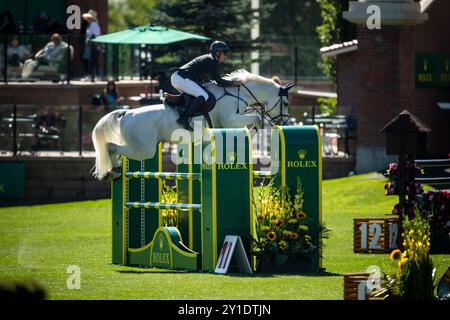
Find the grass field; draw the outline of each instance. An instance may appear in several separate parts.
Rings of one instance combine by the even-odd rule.
[[[46,288],[50,299],[274,299],[343,299],[343,274],[350,272],[361,272],[371,265],[377,265],[386,271],[390,268],[388,254],[354,254],[352,250],[352,235],[353,217],[382,217],[389,212],[396,199],[384,196],[384,178],[377,174],[367,174],[346,178],[323,181],[323,219],[333,231],[331,238],[327,241],[323,260],[326,273],[297,276],[262,276],[220,275],[122,267],[111,264],[111,205],[109,200],[90,201],[49,205],[0,208],[0,280],[37,280]],[[81,270],[81,290],[69,290],[65,284],[68,276],[66,272],[68,265],[78,265]],[[439,278],[450,264],[450,255],[433,256]]]

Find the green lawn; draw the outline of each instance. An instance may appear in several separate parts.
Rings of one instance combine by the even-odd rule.
[[[384,196],[384,178],[376,174],[367,174],[346,178],[323,181],[323,216],[326,223],[333,231],[332,236],[326,243],[324,265],[327,273],[320,275],[288,276],[245,276],[176,272],[157,269],[141,269],[111,265],[111,205],[109,200],[89,201],[64,204],[0,208],[0,280],[37,280],[46,288],[51,299],[343,299],[343,274],[350,272],[361,272],[371,265],[377,265],[384,269],[389,267],[388,256],[377,254],[354,254],[352,250],[352,233],[353,217],[382,217],[389,212],[396,199]],[[66,272],[68,265],[78,265],[81,269],[81,290],[69,290],[65,284],[68,276]],[[438,269],[437,274],[439,278],[450,264],[450,255],[433,256]]]

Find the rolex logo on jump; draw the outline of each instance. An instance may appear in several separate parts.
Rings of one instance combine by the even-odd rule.
[[[317,167],[317,161],[315,160],[306,160],[307,151],[302,149],[297,151],[298,159],[300,160],[291,161],[287,161],[287,167],[290,168],[313,168]]]
[[[304,160],[306,156],[306,151],[304,150],[299,150],[297,153],[300,160]]]

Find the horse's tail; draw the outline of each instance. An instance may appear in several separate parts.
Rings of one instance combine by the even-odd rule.
[[[113,143],[121,144],[122,140],[120,136],[119,118],[127,111],[122,110],[118,110],[107,114],[101,118],[93,129],[92,138],[96,154],[93,176],[100,180],[112,169],[112,163],[108,148],[108,143],[112,142]]]

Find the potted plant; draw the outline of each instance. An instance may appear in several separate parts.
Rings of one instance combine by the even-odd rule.
[[[256,217],[256,236],[253,240],[253,248],[252,252],[257,258],[257,271],[264,273],[300,273],[312,270],[312,255],[321,252],[313,239],[314,233],[310,230],[308,217],[307,213],[303,211],[303,191],[300,179],[298,179],[296,191],[292,198],[288,188],[276,187],[272,182],[265,186],[259,187],[259,194],[254,199],[254,210]],[[328,238],[330,230],[324,225],[321,225],[317,233],[321,239]],[[322,244],[322,241],[315,241],[319,243]]]

